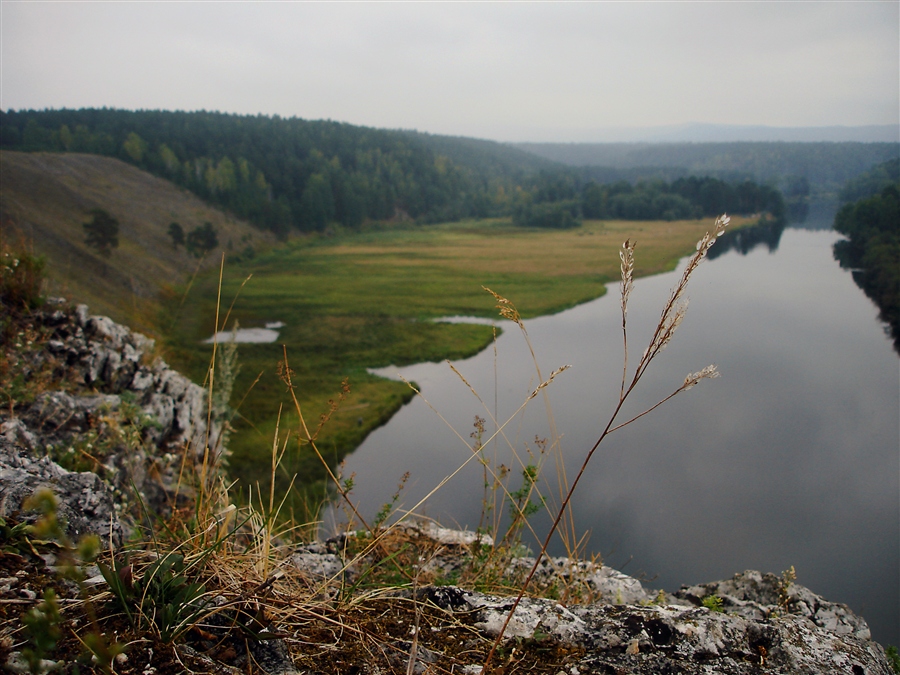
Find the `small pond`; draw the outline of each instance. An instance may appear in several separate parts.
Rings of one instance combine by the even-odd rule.
[[[244,343],[273,343],[278,339],[279,333],[278,329],[284,327],[285,323],[277,322],[267,322],[264,327],[241,328],[239,327],[234,330],[219,331],[213,336],[205,340],[204,343],[225,343],[229,342]]]

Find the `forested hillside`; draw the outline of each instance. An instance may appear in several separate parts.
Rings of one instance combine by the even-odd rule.
[[[331,223],[354,227],[367,220],[411,219],[426,222],[495,215],[507,210],[514,177],[551,163],[515,149],[487,142],[453,143],[444,138],[415,133],[373,129],[335,122],[201,112],[132,111],[100,109],[0,112],[0,146],[6,149],[85,152],[116,157],[181,185],[207,200],[276,233],[284,234],[294,228],[304,231],[321,231]]]
[[[845,184],[838,195],[842,202],[851,202],[863,198],[873,196],[879,193],[886,187],[900,180],[900,157],[876,166]]]

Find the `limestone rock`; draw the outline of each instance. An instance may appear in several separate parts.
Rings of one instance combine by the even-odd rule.
[[[801,585],[791,584],[783,589],[783,580],[772,574],[764,574],[754,571],[748,571],[736,575],[730,580],[685,587],[675,593],[676,597],[700,606],[703,597],[715,595],[723,599],[722,608],[724,612],[756,620],[761,620],[787,613],[803,616],[816,625],[840,635],[849,635],[866,640],[871,639],[871,633],[864,619],[855,615],[846,605],[830,602]]]
[[[129,502],[133,508],[137,500],[131,494],[135,486],[150,509],[159,512],[174,494],[178,466],[174,459],[187,448],[196,460],[202,458],[208,441],[215,450],[222,428],[218,421],[207,427],[207,393],[153,354],[154,342],[105,317],[91,316],[84,305],[66,311],[50,305],[52,309],[36,312],[30,319],[49,334],[43,349],[16,357],[32,360],[21,365],[24,377],[50,367],[63,388],[40,393],[33,401],[0,411],[0,517],[21,510],[22,502],[40,487],[50,487],[60,499],[60,510],[68,525],[68,534],[74,538],[90,532],[119,543],[130,525],[119,517]],[[81,447],[128,401],[148,423],[140,425],[140,444],[110,448],[90,472],[69,472],[48,456],[50,450],[91,455],[90,447]]]
[[[614,605],[598,603],[566,607],[549,600],[524,598],[517,608],[504,634],[505,639],[533,640],[546,636],[564,643],[582,646],[586,652],[577,665],[579,673],[615,673],[691,675],[700,674],[750,675],[764,672],[770,675],[891,675],[892,671],[881,646],[864,637],[834,631],[816,624],[806,616],[791,614],[763,619],[711,611],[707,608],[676,605]],[[437,606],[463,614],[475,612],[474,627],[491,637],[498,635],[513,604],[513,599],[448,588],[428,588],[422,593]],[[806,589],[801,589],[804,595],[823,600]]]
[[[554,576],[587,589],[589,602],[564,606],[551,600],[523,597],[504,633],[504,640],[553,640],[585,649],[585,654],[576,665],[579,673],[614,673],[699,675],[717,673],[738,675],[764,673],[772,675],[892,675],[883,648],[872,640],[867,624],[844,605],[830,602],[803,586],[775,576],[750,570],[735,575],[732,579],[683,588],[672,595],[646,589],[640,581],[601,564],[550,557],[540,563],[532,583],[545,586]],[[485,594],[453,587],[427,587],[417,592],[422,599],[464,618],[488,637],[497,637],[514,603],[514,598]],[[514,559],[506,574],[513,580],[521,580],[534,563],[534,558]],[[704,598],[711,595],[722,597],[722,612],[712,611],[701,605]],[[421,526],[419,534],[427,536],[431,529]]]
[[[45,456],[36,459],[30,452],[24,452],[16,444],[15,439],[33,437],[19,420],[11,420],[0,425],[0,516],[4,517],[20,510],[24,501],[33,495],[39,488],[49,487],[56,495],[59,501],[58,518],[67,524],[67,534],[74,541],[84,534],[98,534],[106,541],[111,540],[115,546],[120,544],[123,538],[124,530],[117,513],[112,488],[92,472],[69,472]],[[37,514],[26,514],[26,520],[35,521]]]

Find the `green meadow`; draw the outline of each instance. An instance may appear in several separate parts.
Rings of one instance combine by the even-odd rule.
[[[436,323],[429,320],[454,315],[497,317],[494,298],[482,289],[486,286],[514,302],[524,318],[554,313],[603,295],[605,283],[619,279],[619,248],[625,239],[637,240],[636,277],[671,270],[713,223],[702,220],[665,222],[587,221],[577,229],[559,231],[513,228],[505,218],[294,240],[248,261],[225,265],[220,294],[218,272],[206,272],[189,287],[175,290],[166,301],[162,326],[168,338],[167,351],[171,362],[199,382],[204,381],[213,346],[201,342],[213,334],[219,297],[219,328],[261,327],[268,322],[284,322],[277,344],[239,344],[240,370],[234,382],[232,405],[239,408],[231,441],[230,472],[245,487],[268,484],[276,424],[280,424],[279,447],[286,449],[277,479],[279,489],[286,488],[295,472],[304,490],[321,490],[326,473],[311,448],[299,436],[296,410],[279,370],[286,353],[296,394],[308,428],[314,432],[334,401],[340,403],[318,434],[315,444],[333,466],[354,449],[371,430],[384,423],[413,394],[407,385],[369,375],[368,368],[465,357],[490,345],[495,329],[485,325]],[[750,219],[734,218],[733,227],[747,224]],[[350,391],[339,401],[344,380]]]

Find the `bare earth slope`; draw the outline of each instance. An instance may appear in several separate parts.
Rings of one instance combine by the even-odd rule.
[[[199,265],[183,248],[174,249],[168,230],[170,222],[178,222],[186,232],[209,221],[218,233],[219,247],[199,263],[201,268],[217,265],[223,250],[241,251],[250,244],[257,249],[273,242],[271,235],[257,230],[244,221],[217,210],[186,191],[116,159],[86,154],[26,153],[2,151],[0,157],[0,236],[15,241],[22,238],[27,246],[48,259],[49,294],[89,304],[94,311],[153,334],[152,315],[157,297],[169,285],[188,281]],[[98,207],[107,211],[120,222],[119,245],[108,260],[86,244],[83,224],[91,219],[90,211]]]

